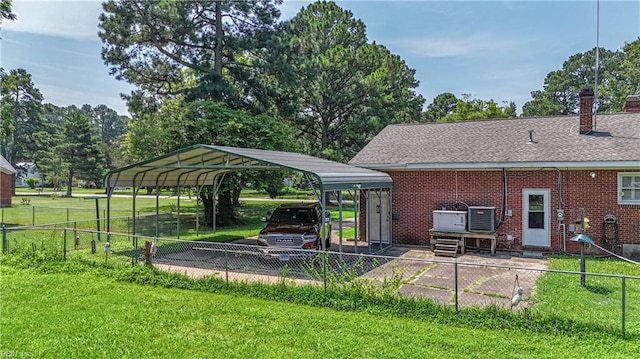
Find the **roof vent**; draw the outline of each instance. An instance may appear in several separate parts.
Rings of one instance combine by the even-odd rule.
[[[538,142],[534,140],[533,136],[534,130],[529,130],[529,139],[528,143],[531,144],[535,144]]]

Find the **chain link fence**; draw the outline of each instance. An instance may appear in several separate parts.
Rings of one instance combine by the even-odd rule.
[[[187,241],[164,238],[100,232],[85,229],[49,226],[33,227],[2,228],[2,253],[54,253],[67,259],[82,258],[103,261],[117,265],[130,265],[150,261],[155,268],[196,278],[212,276],[228,282],[237,281],[321,286],[327,289],[353,286],[405,297],[428,298],[441,305],[451,306],[458,310],[469,307],[485,308],[492,306],[520,312],[534,312],[592,323],[640,336],[640,277],[631,276],[551,270],[541,266],[533,268],[501,264],[465,262],[466,257],[459,259],[437,259],[433,257],[414,257],[415,251],[410,251],[398,256],[368,255],[364,254],[295,250],[275,250],[248,244]]]

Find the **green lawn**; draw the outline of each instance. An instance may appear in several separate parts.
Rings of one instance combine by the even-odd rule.
[[[131,269],[128,256],[110,256],[110,275],[100,268],[101,261],[84,251],[71,251],[63,272],[50,269],[20,269],[5,260],[0,262],[0,352],[33,357],[78,357],[209,358],[213,357],[306,358],[458,358],[478,357],[593,358],[636,357],[640,342],[640,280],[626,280],[626,327],[633,340],[619,337],[621,317],[621,279],[587,276],[587,287],[579,286],[579,276],[545,272],[537,282],[531,318],[513,317],[504,314],[478,313],[451,317],[451,311],[436,311],[428,315],[413,315],[415,308],[405,307],[343,311],[304,304],[323,302],[303,297],[293,300],[297,293],[259,294],[250,290],[230,294],[214,293],[210,289],[190,290],[156,287],[118,281],[112,271]],[[260,230],[263,224],[258,218],[278,204],[271,201],[247,201],[238,210],[247,222],[242,226],[220,229],[215,235],[205,232],[196,238],[192,228],[185,228],[182,235],[203,240],[228,240],[237,236],[246,237]],[[20,221],[24,215],[12,211],[30,206],[48,207],[50,219],[64,208],[80,208],[92,219],[94,202],[77,198],[30,197],[35,201],[28,205],[17,205],[4,211],[5,216]],[[617,261],[588,258],[586,264],[587,272],[640,276],[640,266]],[[23,231],[27,252],[34,246],[34,257],[53,246],[59,252],[61,233]],[[578,271],[577,257],[558,256],[550,258],[551,269]],[[130,238],[124,236],[114,238],[114,251],[130,250]],[[155,211],[155,198],[138,198],[141,211]],[[130,198],[113,198],[112,208],[130,209]],[[327,306],[342,308],[337,298],[328,298]],[[163,208],[172,207],[169,199],[160,203]],[[19,240],[9,236],[11,250]],[[138,272],[131,278],[141,282]],[[513,321],[523,325],[510,325],[504,321]],[[205,288],[196,282],[193,288]],[[83,236],[83,246],[89,242]]]
[[[622,304],[622,279],[615,277],[593,276],[585,276],[585,287],[580,286],[580,276],[575,274],[545,273],[536,282],[537,291],[534,297],[536,312],[552,315],[558,315],[577,320],[595,323],[611,328],[621,330]],[[640,279],[627,279],[625,283],[626,325],[626,331],[630,333],[640,333]],[[585,264],[587,273],[594,273],[613,274],[640,277],[640,265],[630,264],[619,260],[587,258]],[[579,272],[579,256],[556,256],[549,259],[550,269]]]
[[[80,270],[76,273],[44,273],[4,265],[0,266],[2,278],[0,329],[2,336],[0,352],[15,352],[39,358],[248,358],[517,358],[628,358],[637,356],[638,343],[607,335],[561,335],[520,330],[500,330],[440,324],[437,318],[420,320],[389,315],[335,310],[249,297],[188,290],[160,288],[120,282],[93,271]]]

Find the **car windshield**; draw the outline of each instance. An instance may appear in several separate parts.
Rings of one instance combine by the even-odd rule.
[[[317,222],[315,217],[315,213],[312,209],[306,208],[277,208],[271,217],[270,222],[276,223],[287,224],[312,224]]]

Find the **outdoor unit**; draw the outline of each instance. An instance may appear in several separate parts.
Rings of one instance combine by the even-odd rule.
[[[455,211],[441,210],[433,211],[433,228],[435,231],[452,232],[462,232],[466,231],[467,213],[466,211]]]
[[[496,208],[492,207],[470,206],[468,214],[469,231],[474,232],[495,232],[495,222]]]

